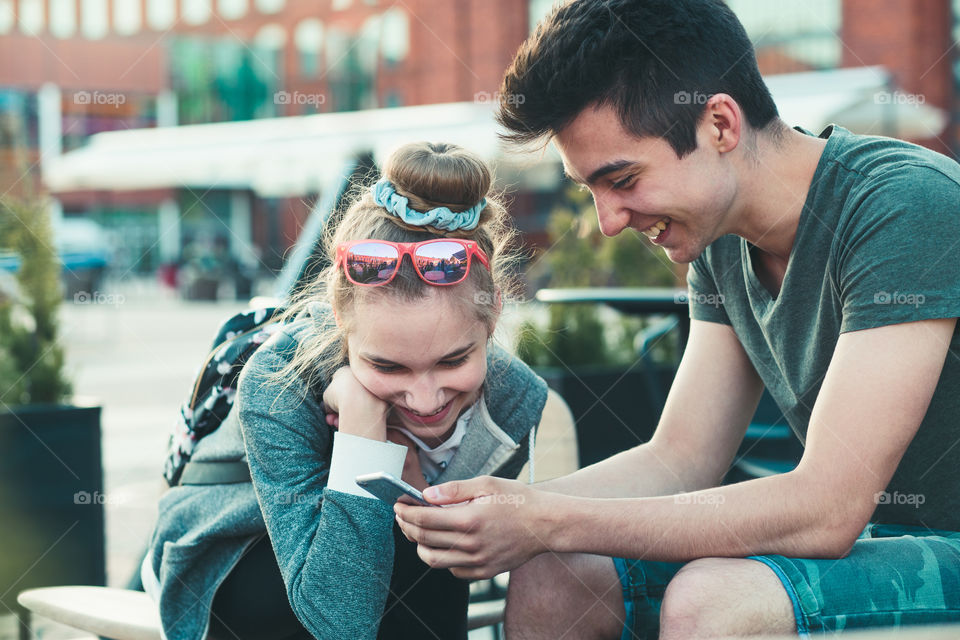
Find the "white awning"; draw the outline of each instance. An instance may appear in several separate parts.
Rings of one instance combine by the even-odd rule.
[[[174,187],[252,189],[262,196],[293,196],[316,192],[335,181],[348,160],[362,152],[372,151],[378,163],[399,145],[416,140],[446,141],[471,149],[489,161],[499,160],[510,164],[532,168],[540,158],[556,161],[556,152],[550,147],[544,155],[531,156],[504,147],[498,138],[492,102],[442,104],[234,122],[109,132],[93,135],[86,146],[50,160],[45,168],[44,181],[53,192],[80,190],[131,190]],[[791,125],[800,125],[815,132],[833,121],[856,132],[875,133],[911,138],[928,138],[939,134],[946,125],[946,113],[922,103],[921,97],[888,92],[889,75],[881,66],[772,76],[767,80],[784,120]]]
[[[849,68],[818,72],[808,72],[771,76],[765,79],[777,103],[781,118],[791,126],[801,126],[816,133],[832,122],[857,133],[880,135],[910,139],[930,139],[942,133],[948,122],[947,114],[942,110],[926,104],[924,97],[890,90],[891,76],[882,66]]]
[[[414,139],[450,142],[469,148],[489,160],[497,156],[500,144],[495,135],[492,104],[456,103],[208,124],[109,132],[93,135],[86,146],[50,160],[44,175],[45,184],[54,192],[95,189],[128,190],[174,187],[252,189],[265,196],[308,194],[336,180],[348,160],[370,150],[380,162],[395,148]]]

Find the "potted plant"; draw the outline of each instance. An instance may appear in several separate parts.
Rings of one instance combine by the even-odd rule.
[[[53,247],[52,228],[48,205],[36,194],[22,197],[0,196],[0,255],[9,269],[0,286],[0,487],[0,605],[14,611],[17,592],[27,588],[66,583],[105,584],[102,475],[100,449],[100,406],[84,406],[70,397],[71,387],[64,374],[64,354],[58,335],[57,312],[62,299],[59,260]]]
[[[546,322],[526,322],[520,329],[517,350],[521,358],[534,367],[569,404],[577,425],[578,448],[581,467],[649,439],[659,415],[658,390],[668,388],[675,370],[679,347],[674,335],[656,342],[655,352],[639,362],[637,339],[652,327],[649,318],[623,315],[597,304],[553,304],[546,308]],[[589,193],[571,184],[561,194],[559,204],[552,210],[548,224],[550,247],[527,273],[528,280],[553,288],[582,287],[676,287],[678,279],[669,260],[636,233],[626,231],[610,239],[601,235],[595,208]]]

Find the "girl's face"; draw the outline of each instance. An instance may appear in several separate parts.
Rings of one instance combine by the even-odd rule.
[[[485,377],[488,329],[453,292],[443,292],[431,287],[426,298],[412,303],[403,301],[391,295],[370,295],[358,300],[350,319],[350,330],[347,336],[348,356],[352,372],[364,387],[391,406],[387,421],[388,425],[402,425],[431,448],[437,446],[450,436],[460,414],[478,398]]]

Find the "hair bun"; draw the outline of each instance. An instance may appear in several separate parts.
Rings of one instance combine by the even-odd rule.
[[[384,175],[394,186],[396,192],[409,199],[409,205],[414,209],[425,212],[438,207],[446,207],[455,212],[467,210],[486,197],[491,185],[491,173],[485,163],[475,154],[453,144],[420,142],[404,145],[391,154],[384,167]]]

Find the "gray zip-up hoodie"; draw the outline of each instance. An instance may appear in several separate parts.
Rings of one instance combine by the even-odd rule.
[[[322,393],[307,391],[300,380],[284,394],[265,377],[288,363],[299,342],[330,321],[329,308],[314,304],[309,318],[301,319],[279,332],[254,353],[241,374],[235,406],[218,430],[198,442],[192,461],[248,460],[252,483],[177,486],[168,490],[160,500],[158,522],[142,572],[147,591],[158,601],[165,637],[178,640],[201,640],[207,636],[210,609],[216,590],[254,540],[268,531],[294,613],[315,638],[376,638],[393,568],[392,507],[381,501],[326,489],[333,439],[320,400]],[[488,370],[483,393],[484,402],[474,412],[459,449],[434,484],[486,474],[515,478],[533,450],[530,446],[547,398],[547,385],[524,364],[496,346],[488,350]]]

